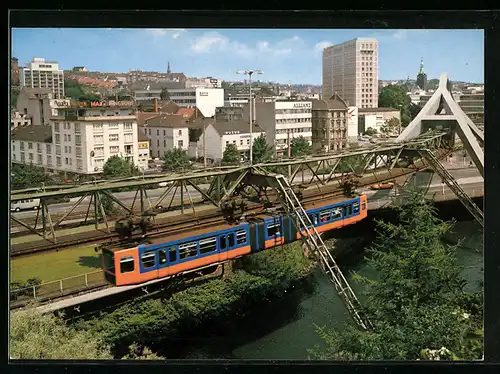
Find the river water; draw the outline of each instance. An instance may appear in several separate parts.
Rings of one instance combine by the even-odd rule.
[[[226,325],[202,331],[194,336],[184,336],[169,345],[169,351],[164,354],[171,359],[248,359],[281,360],[292,359],[299,360],[308,359],[308,349],[322,342],[315,329],[315,325],[333,327],[346,321],[346,310],[330,282],[320,270],[316,270],[307,285],[290,291],[285,297],[260,306],[241,319],[229,321]],[[460,222],[454,231],[459,232],[462,238],[466,232],[470,237],[458,250],[457,254],[460,264],[466,267],[463,274],[468,283],[467,288],[471,291],[479,289],[479,282],[482,276],[480,270],[483,264],[483,255],[480,247],[481,237],[478,225],[473,222]],[[376,274],[360,256],[356,262],[342,265],[344,269],[355,271],[364,276],[374,278]],[[361,285],[354,283],[349,275],[348,279],[357,295],[361,293]]]

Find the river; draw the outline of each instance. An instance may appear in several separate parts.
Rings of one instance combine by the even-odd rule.
[[[315,330],[314,325],[333,327],[347,320],[346,310],[332,285],[320,270],[315,270],[306,286],[291,290],[285,297],[260,306],[241,319],[230,321],[225,325],[212,330],[206,329],[195,336],[185,336],[168,343],[164,353],[169,359],[229,359],[298,360],[307,359],[307,350],[317,344],[321,344],[321,340]],[[462,237],[468,232],[470,237],[458,250],[457,254],[460,264],[466,267],[463,274],[468,283],[467,288],[471,290],[478,290],[483,260],[480,244],[481,235],[477,224],[473,222],[459,222],[455,231],[460,232]],[[357,260],[347,266],[345,263],[342,268],[355,271],[364,276],[375,278],[374,270],[368,266],[361,256],[357,256]],[[353,282],[349,275],[350,283],[358,296],[361,290],[360,285]]]

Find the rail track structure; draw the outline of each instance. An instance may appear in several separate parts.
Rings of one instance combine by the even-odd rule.
[[[40,208],[36,213],[35,223],[27,223],[11,212],[11,220],[52,243],[57,243],[56,231],[80,205],[87,205],[83,224],[93,222],[96,230],[100,222],[104,224],[107,232],[111,234],[110,219],[102,200],[110,202],[121,211],[121,215],[145,215],[177,206],[182,214],[190,210],[196,215],[195,205],[209,203],[227,213],[231,208],[231,202],[238,197],[252,195],[261,197],[268,192],[252,183],[252,176],[255,171],[259,171],[284,174],[291,185],[305,187],[315,184],[319,187],[334,183],[340,188],[346,173],[338,173],[339,165],[347,166],[350,175],[361,175],[372,172],[374,176],[373,182],[377,181],[376,172],[382,170],[391,170],[398,168],[418,170],[418,162],[423,159],[422,150],[426,149],[438,155],[444,149],[452,149],[454,137],[447,133],[430,131],[413,140],[402,143],[385,143],[367,148],[351,148],[340,152],[294,159],[284,159],[253,165],[245,165],[237,167],[224,167],[181,174],[167,174],[144,176],[107,181],[100,183],[78,186],[48,186],[44,188],[31,188],[11,191],[11,201],[31,199],[40,199]],[[53,219],[47,199],[62,196],[78,198],[57,221]],[[127,204],[116,196],[125,189],[134,194],[132,205]],[[160,195],[152,200],[150,187],[165,186]],[[193,190],[199,195],[198,200],[192,197]],[[392,173],[390,177],[397,176],[397,173]]]

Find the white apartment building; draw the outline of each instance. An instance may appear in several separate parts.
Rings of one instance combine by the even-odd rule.
[[[213,117],[215,114],[215,108],[224,106],[224,89],[220,88],[198,88],[172,89],[168,89],[170,100],[172,101],[181,107],[197,107],[204,117]]]
[[[150,156],[153,158],[163,158],[166,151],[176,148],[188,151],[189,145],[189,128],[186,120],[182,115],[170,114],[163,114],[151,113],[152,117],[147,117],[141,120],[140,130],[149,140]]]
[[[167,89],[168,93],[172,89],[181,89],[185,87],[183,82],[165,82],[163,83],[149,82],[147,83],[139,83],[133,84],[130,88],[134,95],[134,100],[138,103],[145,100],[151,100],[155,99],[160,100],[162,89]]]
[[[11,160],[15,163],[33,163],[53,171],[64,171],[85,174],[92,174],[101,173],[106,160],[111,156],[118,155],[130,160],[139,167],[138,137],[136,117],[132,114],[129,108],[73,108],[59,109],[59,115],[51,118],[51,125],[34,125],[17,128],[12,131]]]
[[[356,39],[328,47],[323,50],[323,84],[322,89],[323,95],[323,99],[328,100],[336,93],[342,97],[349,106],[355,106],[359,108],[374,108],[378,107],[378,40],[371,38],[358,38]]]
[[[244,98],[245,97],[235,96],[228,96],[224,101],[224,105],[225,107],[236,106],[243,107],[246,103],[247,105],[249,101],[248,97]]]
[[[273,102],[255,102],[254,109],[254,118],[256,125],[265,130],[267,142],[272,145],[275,145],[278,156],[285,154],[288,148],[288,139],[292,139],[298,137],[304,137],[312,145],[312,101],[275,101]],[[249,119],[248,103],[244,109],[245,120]]]
[[[26,64],[26,66],[19,69],[20,79],[20,87],[43,88],[47,88],[51,90],[55,99],[61,99],[65,97],[64,92],[64,74],[63,70],[60,70],[57,62],[49,62],[42,58],[34,58],[31,63]]]
[[[231,144],[235,145],[240,152],[242,160],[248,158],[250,147],[250,136],[249,121],[239,121],[235,122],[212,122],[207,125],[205,130],[206,148],[206,158],[218,162],[222,159],[225,150],[228,145]],[[197,154],[202,157],[204,154],[204,139],[203,135],[199,138]],[[262,134],[265,132],[254,125],[254,130],[252,136],[253,141]]]
[[[393,118],[397,118],[401,122],[401,115],[400,110],[392,108],[381,107],[379,108],[362,108],[358,109],[359,121],[359,133],[363,133],[365,131],[369,128],[373,129],[380,133],[382,128],[386,123],[388,121]]]
[[[208,78],[187,78],[185,85],[186,88],[221,88],[222,86],[222,81],[216,78],[206,77]]]

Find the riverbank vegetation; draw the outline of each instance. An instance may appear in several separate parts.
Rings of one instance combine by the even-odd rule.
[[[438,219],[433,205],[414,190],[408,198],[408,204],[398,209],[398,221],[393,224],[377,220],[376,240],[369,250],[367,261],[377,272],[379,279],[368,279],[357,275],[356,280],[364,284],[365,301],[363,307],[375,328],[370,331],[362,331],[351,323],[335,328],[317,328],[325,344],[309,350],[310,357],[316,359],[341,360],[468,360],[481,359],[483,352],[483,303],[482,292],[467,293],[464,288],[466,283],[461,275],[463,268],[457,263],[456,252],[457,246],[445,244],[441,239],[451,229],[452,224]]]
[[[101,359],[112,358],[135,359],[163,359],[153,352],[158,345],[163,345],[180,334],[186,334],[205,324],[223,323],[230,319],[245,315],[256,304],[282,296],[289,289],[300,283],[312,271],[314,264],[303,254],[300,242],[275,248],[237,260],[233,264],[232,271],[221,278],[213,279],[185,289],[172,295],[166,292],[158,297],[144,300],[132,300],[108,313],[102,312],[90,319],[82,319],[71,322],[65,321],[63,317],[50,314],[42,315],[32,308],[17,312],[11,312],[11,334],[10,338],[11,354],[12,358],[79,359]]]

